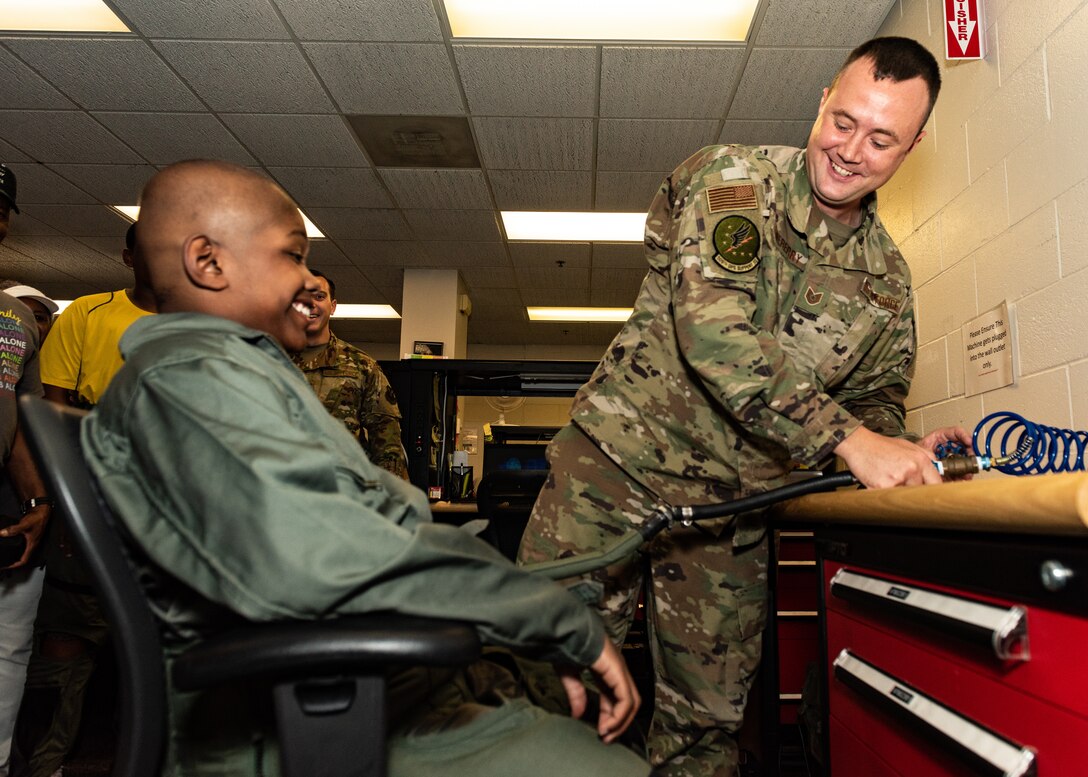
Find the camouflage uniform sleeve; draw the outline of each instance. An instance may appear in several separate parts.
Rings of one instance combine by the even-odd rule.
[[[892,318],[888,326],[872,349],[834,392],[835,398],[870,430],[888,436],[912,439],[916,436],[905,433],[905,402],[913,375],[916,338],[913,310],[913,294],[908,292],[897,317]]]
[[[714,226],[705,222],[696,197],[691,197],[692,174],[697,182],[708,159],[703,151],[683,164],[660,188],[648,215],[646,237],[649,261],[656,270],[670,272],[672,295],[672,315],[682,359],[723,408],[748,434],[760,437],[786,449],[795,462],[813,465],[826,458],[840,442],[862,423],[815,385],[810,374],[797,368],[776,341],[774,334],[754,324],[757,290],[764,267],[776,258],[764,255],[756,266],[743,274],[712,270],[714,247],[706,232]]]
[[[359,365],[366,375],[365,389],[360,410],[360,423],[366,434],[366,445],[368,457],[378,466],[403,479],[408,480],[407,460],[401,434],[401,416],[394,391],[377,362]]]

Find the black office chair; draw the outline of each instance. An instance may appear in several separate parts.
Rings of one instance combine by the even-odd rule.
[[[389,667],[411,665],[461,666],[475,660],[481,650],[476,630],[462,623],[385,614],[343,617],[331,620],[254,624],[200,643],[175,660],[171,679],[179,690],[198,690],[246,679],[263,679],[272,685],[284,777],[382,777],[386,770],[385,744],[386,732],[385,673]],[[117,647],[120,682],[120,728],[113,777],[149,777],[160,772],[166,728],[167,708],[163,657],[158,628],[147,601],[134,576],[112,515],[99,493],[82,455],[78,428],[86,412],[60,406],[32,396],[20,399],[22,423],[45,479],[93,577]]]

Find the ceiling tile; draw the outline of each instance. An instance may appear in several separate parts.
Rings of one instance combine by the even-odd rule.
[[[353,134],[342,117],[333,115],[271,114],[220,114],[220,118],[238,137],[261,163],[268,166],[345,167],[369,167],[369,163]]]
[[[756,40],[756,46],[793,46],[801,39],[809,46],[841,46],[844,41],[865,41],[876,33],[896,0],[848,0],[831,4],[825,0],[769,0]]]
[[[351,265],[351,261],[336,243],[327,239],[315,239],[310,241],[307,262],[308,266],[323,269],[327,267],[333,267]]]
[[[587,282],[565,288],[543,287],[527,284],[523,282],[520,287],[522,291],[522,298],[526,306],[544,306],[548,307],[563,306],[588,306],[590,302],[590,294]]]
[[[562,46],[454,45],[453,50],[470,111],[474,116],[576,116],[591,117],[597,115],[597,49],[592,46]]]
[[[13,146],[3,140],[0,140],[0,159],[6,164],[21,162],[27,162],[31,161],[28,156]]]
[[[544,292],[564,292],[575,294],[588,288],[590,273],[588,268],[567,265],[561,268],[556,266],[536,265],[531,266],[519,265],[515,269],[518,281],[518,286],[522,289],[526,304],[535,305],[552,303],[528,302],[528,295]],[[588,302],[572,301],[558,304],[583,305]]]
[[[442,31],[431,0],[398,0],[394,4],[384,0],[323,0],[319,4],[309,0],[274,0],[300,40],[416,41],[425,42],[438,42],[442,40]]]
[[[111,5],[133,24],[138,32],[147,37],[157,38],[263,39],[288,39],[288,34],[268,0],[168,0],[111,0]]]
[[[28,238],[17,238],[13,236],[4,243],[34,260],[78,278],[78,272],[84,271],[89,267],[97,267],[109,264],[110,260],[94,249],[70,237],[64,236],[47,236]],[[123,267],[118,256],[116,265]]]
[[[330,113],[335,110],[317,79],[295,44],[275,42],[205,41],[153,41],[155,47],[192,87],[214,110],[223,112]]]
[[[482,171],[467,169],[421,169],[383,168],[378,171],[399,206],[403,208],[426,209],[493,209],[491,198]]]
[[[29,210],[22,208],[19,214],[11,214],[9,226],[9,237],[23,236],[56,235],[61,234],[58,230],[35,218],[31,214],[37,206],[32,206]],[[5,269],[0,277],[7,274],[6,264]]]
[[[593,162],[593,120],[583,118],[493,118],[473,118],[472,122],[476,134],[479,153],[486,167],[492,169],[553,170],[591,170]]]
[[[629,171],[633,170],[648,171],[670,170],[699,149],[713,142],[717,136],[719,122],[712,120],[649,120],[601,119],[598,142],[598,169],[603,170]]]
[[[584,171],[496,170],[489,173],[498,208],[502,210],[556,210],[567,211],[591,209],[592,193],[592,173]]]
[[[595,209],[600,211],[639,212],[647,210],[668,172],[628,172],[602,171],[597,173],[596,205]],[[683,160],[678,157],[672,164],[677,165]]]
[[[600,100],[602,117],[674,118],[719,118],[723,116],[727,100],[739,80],[746,56],[744,48],[725,48],[617,47],[605,46],[603,50]]]
[[[503,316],[519,316],[522,323],[528,321],[518,290],[514,286],[505,289],[481,288],[473,295],[472,299],[474,308],[472,318],[502,315]]]
[[[113,38],[108,40],[79,38],[59,39],[27,38],[8,42],[9,47],[81,106],[90,110],[119,110],[134,111],[167,110],[176,111],[201,110],[204,106],[182,81],[174,74],[145,41]]]
[[[75,186],[47,167],[35,164],[19,164],[10,166],[17,176],[18,188],[18,201],[21,209],[26,209],[28,205],[39,204],[91,203],[95,201],[93,197]]]
[[[592,266],[595,272],[599,270],[611,268],[633,268],[642,273],[646,273],[647,265],[645,254],[645,247],[641,244],[613,244],[595,243],[592,248]]]
[[[510,266],[504,244],[500,242],[472,242],[460,241],[450,242],[428,241],[421,244],[424,252],[436,265],[447,266]]]
[[[639,268],[605,267],[601,268],[594,266],[591,275],[590,283],[592,291],[596,300],[598,292],[613,294],[627,301],[619,304],[626,306],[632,305],[646,275],[646,270]],[[593,304],[604,304],[595,301]]]
[[[0,110],[0,131],[5,139],[39,161],[45,163],[137,163],[142,161],[139,156],[106,130],[86,113],[70,111],[12,111]]]
[[[372,169],[323,167],[269,167],[268,170],[304,210],[313,218],[309,208],[324,207],[390,208],[392,203]]]
[[[496,220],[496,213],[491,210],[404,210],[403,214],[419,240],[442,240],[474,242],[498,241],[502,240]]]
[[[371,271],[380,273],[384,269],[395,270],[399,279],[401,277],[405,263],[412,258],[418,259],[425,256],[421,244],[416,241],[407,240],[337,240],[340,246],[353,265],[364,270],[370,278]],[[375,285],[387,285],[379,283],[375,281]]]
[[[85,191],[98,200],[107,204],[136,204],[145,184],[157,171],[155,167],[148,165],[92,165],[60,164],[50,166],[52,170]]]
[[[85,205],[64,204],[34,205],[33,213],[35,217],[53,227],[63,228],[66,234],[74,236],[117,236],[122,239],[130,223],[114,211],[101,204]]]
[[[124,236],[113,235],[103,236],[86,235],[76,238],[82,243],[108,258],[117,260],[121,258],[121,253],[124,247]],[[132,272],[126,268],[130,273]]]
[[[848,53],[848,49],[792,49],[757,49],[753,50],[738,90],[729,111],[730,119],[812,120],[816,115],[823,90],[830,82]],[[783,74],[790,74],[790,78],[782,78]]]
[[[389,209],[338,208],[306,208],[306,213],[325,235],[340,242],[342,240],[393,239],[411,239],[408,227],[399,211]]]
[[[338,337],[349,342],[399,343],[401,324],[400,319],[390,320],[337,320],[334,327]]]
[[[591,261],[591,247],[589,243],[526,243],[512,242],[509,246],[512,262],[516,267],[529,269],[536,268],[556,268],[560,262],[567,268],[589,269]]]
[[[472,291],[485,288],[512,288],[516,286],[516,279],[513,268],[508,267],[461,267],[460,274]]]
[[[464,112],[461,96],[456,83],[446,47],[440,44],[414,44],[319,43],[304,45],[317,71],[344,113],[354,114],[403,115],[459,115]]]
[[[386,290],[396,288],[396,297],[399,303],[403,281],[404,269],[398,266],[385,265],[381,266],[365,267],[363,271],[365,275],[376,288]],[[398,246],[404,243],[397,243]]]
[[[71,101],[28,66],[16,58],[10,51],[0,47],[0,105],[7,109],[70,109],[76,107]],[[22,39],[0,39],[0,43],[9,44]]]
[[[743,120],[736,121],[726,121],[717,142],[724,143],[746,145],[784,145],[801,147],[805,145],[813,120],[803,121]]]
[[[243,165],[255,165],[255,160],[214,115],[206,113],[123,113],[102,112],[92,114],[153,164],[163,165],[186,159],[203,158],[221,159]]]

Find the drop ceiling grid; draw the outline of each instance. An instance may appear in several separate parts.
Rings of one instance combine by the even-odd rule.
[[[506,244],[495,209],[645,211],[666,172],[703,145],[720,141],[802,143],[824,86],[848,49],[877,30],[892,0],[764,0],[762,22],[748,45],[652,45],[618,42],[453,42],[439,4],[422,0],[109,0],[137,34],[114,39],[58,35],[0,36],[0,155],[20,168],[21,202],[43,210],[12,231],[24,257],[36,254],[58,274],[47,290],[73,287],[76,268],[86,278],[92,257],[116,256],[112,239],[126,224],[114,215],[95,216],[93,203],[131,202],[153,169],[180,156],[221,156],[266,169],[332,239],[313,244],[312,264],[345,274],[343,289],[399,307],[404,267],[448,267],[461,269],[474,299],[474,319],[502,330],[502,336],[544,337],[549,343],[607,342],[616,327],[570,325],[566,336],[524,321],[523,303],[533,299],[576,304],[633,298],[643,269],[640,244]],[[343,113],[467,116],[479,147],[480,170],[374,168],[344,120]],[[69,203],[83,208],[69,221],[57,217]],[[79,232],[83,241],[55,242]],[[736,92],[727,121],[724,103]],[[488,336],[471,326],[470,340]]]

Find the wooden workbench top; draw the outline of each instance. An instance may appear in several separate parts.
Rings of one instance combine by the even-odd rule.
[[[829,523],[843,523],[1001,532],[1088,536],[1088,472],[1034,476],[989,476],[966,482],[953,482],[936,485],[873,490],[842,489],[836,492],[804,496],[779,505],[772,514],[777,520]]]

